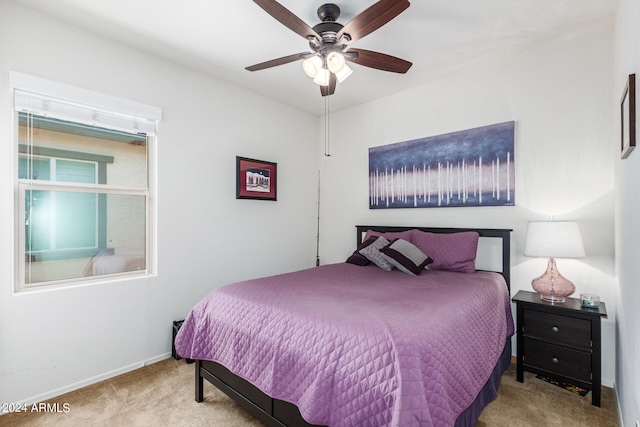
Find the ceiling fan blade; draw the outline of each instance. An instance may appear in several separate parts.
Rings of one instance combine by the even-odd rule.
[[[341,29],[336,36],[338,41],[343,34],[348,34],[350,38],[349,43],[362,38],[386,24],[410,6],[409,0],[380,0],[356,16]]]
[[[313,37],[319,41],[321,41],[321,37],[307,24],[279,3],[274,0],[253,0],[257,4],[278,21],[296,33],[305,38]]]
[[[311,54],[308,52],[303,52],[271,60],[250,66],[244,68],[249,71],[256,71],[273,67],[285,64],[299,60],[304,58]]]
[[[320,89],[322,96],[328,96],[334,94],[335,92],[336,87],[337,79],[334,73],[330,73],[330,76],[329,85],[325,86],[320,86]]]
[[[349,48],[345,55],[345,59],[354,63],[364,66],[381,70],[403,74],[407,72],[412,65],[411,62],[389,55],[373,51],[363,49]],[[348,55],[353,53],[357,54],[356,56]]]

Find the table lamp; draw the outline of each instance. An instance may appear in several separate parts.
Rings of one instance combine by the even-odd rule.
[[[574,221],[529,221],[527,231],[524,252],[524,256],[549,258],[547,269],[543,274],[532,281],[532,288],[540,294],[541,299],[555,303],[564,303],[566,297],[572,294],[575,290],[574,284],[560,274],[556,267],[555,258],[585,258],[585,252],[578,224]]]

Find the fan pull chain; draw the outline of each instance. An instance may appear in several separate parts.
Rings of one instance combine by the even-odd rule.
[[[320,170],[318,170],[318,187],[317,198],[318,196],[317,203],[317,231],[316,254],[316,266],[319,266],[320,264],[319,250],[320,244],[320,187],[321,183],[320,176]]]
[[[330,96],[324,96],[325,102],[325,151],[324,155],[327,157],[331,156],[330,151],[330,115],[329,100]]]

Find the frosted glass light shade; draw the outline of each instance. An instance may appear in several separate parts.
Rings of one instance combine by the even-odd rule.
[[[319,69],[317,74],[313,80],[314,82],[315,83],[321,86],[326,86],[329,84],[330,76],[330,71],[324,68],[320,68],[322,69]]]
[[[305,59],[302,64],[303,65],[303,69],[307,76],[311,78],[315,78],[318,72],[322,67],[322,59],[318,56],[312,56],[312,57]]]
[[[338,72],[335,73],[336,77],[341,84],[348,77],[353,73],[353,71],[349,66],[345,64],[343,68]]]
[[[344,56],[338,52],[330,52],[326,59],[326,67],[323,67],[323,59],[319,56],[313,56],[306,59],[302,62],[303,70],[308,77],[312,78],[315,83],[321,86],[325,86],[329,85],[330,79],[330,74],[334,73],[338,81],[342,82],[353,73],[352,69],[346,65],[346,60]]]
[[[333,73],[337,73],[342,70],[346,63],[345,57],[341,53],[337,52],[330,52],[327,56],[327,67],[329,71]]]
[[[524,256],[535,257],[548,257],[549,259],[546,271],[540,276],[532,280],[532,288],[540,294],[541,299],[555,303],[564,303],[567,297],[575,291],[575,286],[558,272],[554,258],[581,258],[586,257],[578,223],[574,221],[530,221],[528,225],[524,252]]]

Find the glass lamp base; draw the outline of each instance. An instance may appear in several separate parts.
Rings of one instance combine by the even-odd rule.
[[[565,297],[556,297],[552,295],[546,295],[540,294],[540,298],[543,300],[548,301],[554,303],[563,303],[567,300],[566,299]]]
[[[534,290],[540,294],[541,299],[554,303],[563,303],[566,301],[566,297],[572,294],[575,290],[575,286],[558,272],[554,258],[549,258],[547,269],[544,274],[532,281],[532,286]]]

